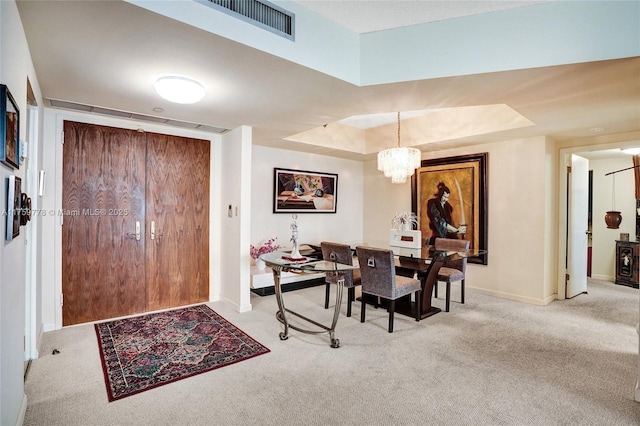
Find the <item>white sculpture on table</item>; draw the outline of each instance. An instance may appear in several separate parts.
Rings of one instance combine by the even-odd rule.
[[[298,230],[296,221],[297,219],[297,214],[292,214],[292,217],[293,221],[291,224],[291,229],[292,233],[291,240],[293,243],[293,247],[291,253],[291,257],[296,259],[298,258],[302,258],[298,248]]]

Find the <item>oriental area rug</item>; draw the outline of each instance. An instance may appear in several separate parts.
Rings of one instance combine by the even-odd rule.
[[[150,389],[270,352],[267,348],[252,338],[205,305],[199,305],[180,309],[99,323],[95,325],[109,401],[121,399]]]

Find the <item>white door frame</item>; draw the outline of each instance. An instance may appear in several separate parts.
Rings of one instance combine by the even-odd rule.
[[[557,299],[562,300],[566,299],[566,285],[565,276],[567,272],[565,266],[566,262],[567,244],[567,234],[568,230],[567,215],[568,207],[567,203],[568,191],[568,182],[566,170],[567,166],[571,165],[571,154],[578,154],[582,152],[615,149],[624,147],[632,140],[615,143],[611,143],[588,145],[566,148],[561,148],[559,152],[558,169],[558,239],[557,266]]]
[[[38,216],[34,216],[26,228],[26,247],[25,257],[26,261],[25,282],[25,344],[24,361],[38,358],[39,354],[37,345],[38,337],[37,332],[38,328],[36,323],[37,317],[37,310],[40,306],[37,302],[38,267],[39,261],[37,248],[41,242],[38,237]],[[32,209],[37,210],[40,204],[38,197],[38,110],[37,106],[27,105],[27,156],[25,160],[26,166],[26,180],[25,193],[29,195],[32,200]]]

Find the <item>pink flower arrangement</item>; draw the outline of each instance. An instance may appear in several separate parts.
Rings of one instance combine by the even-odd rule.
[[[281,247],[275,243],[276,238],[270,238],[266,243],[259,247],[252,245],[250,247],[250,254],[253,259],[256,260],[262,255],[268,253],[278,250]]]

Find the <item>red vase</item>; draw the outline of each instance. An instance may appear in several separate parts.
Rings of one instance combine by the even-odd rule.
[[[621,212],[617,211],[607,211],[605,215],[605,221],[607,225],[607,228],[612,229],[618,229],[620,224],[622,220]]]

